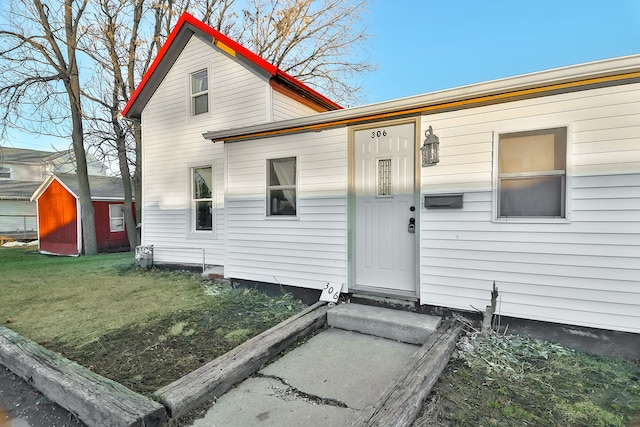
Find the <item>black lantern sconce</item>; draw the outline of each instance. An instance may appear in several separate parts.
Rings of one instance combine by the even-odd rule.
[[[433,132],[432,126],[428,126],[430,127],[425,131],[425,139],[421,148],[422,156],[422,166],[425,167],[429,166],[433,166],[439,162],[439,139]]]

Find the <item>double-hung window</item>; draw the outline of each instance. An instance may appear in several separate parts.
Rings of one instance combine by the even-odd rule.
[[[11,178],[11,171],[9,168],[5,167],[0,167],[0,178],[4,178],[9,179]]]
[[[191,114],[194,116],[209,112],[208,79],[208,73],[207,69],[204,69],[191,74],[190,78],[191,92]]]
[[[191,174],[192,188],[191,192],[192,216],[192,231],[211,231],[213,228],[213,172],[211,166],[203,166],[201,167],[195,167],[191,169]]]
[[[267,161],[267,212],[268,216],[296,216],[297,208],[296,157],[289,157],[287,158],[271,159]]]
[[[498,145],[498,218],[565,218],[566,192],[567,134],[567,127],[523,132],[500,134]]]
[[[124,209],[124,204],[110,204],[109,207],[110,229],[110,232],[121,232],[125,230]]]

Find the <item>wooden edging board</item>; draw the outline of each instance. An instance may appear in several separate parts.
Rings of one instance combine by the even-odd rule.
[[[89,426],[140,427],[153,427],[162,425],[167,417],[166,410],[162,405],[135,392],[116,382],[101,376],[86,368],[63,357],[59,354],[47,349],[9,329],[0,326],[0,363],[32,385],[50,399],[76,416]]]
[[[179,379],[155,392],[154,397],[164,404],[172,418],[178,418],[207,402],[216,399],[226,392],[235,384],[249,377],[296,340],[312,333],[326,324],[326,314],[328,309],[325,302],[318,302],[299,313],[251,339],[198,369],[187,374]]]
[[[403,370],[398,374],[397,379],[386,388],[382,396],[376,404],[365,409],[351,427],[364,427],[379,426],[390,427],[411,426],[417,417],[424,403],[445,367],[448,363],[462,329],[462,324],[453,318],[442,323],[438,330],[433,333],[422,347],[415,352]]]

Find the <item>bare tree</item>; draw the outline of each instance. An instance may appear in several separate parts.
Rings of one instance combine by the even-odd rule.
[[[161,0],[154,3],[155,17],[154,44],[159,49],[182,12],[190,12],[207,24],[236,40],[263,58],[289,74],[314,87],[324,94],[340,103],[351,104],[362,100],[362,85],[356,79],[376,67],[368,61],[365,49],[369,36],[363,21],[366,10],[366,0],[248,0],[239,6],[232,0]]]
[[[2,123],[4,128],[23,119],[24,106],[34,115],[66,112],[65,118],[70,119],[72,145],[74,150],[79,187],[84,248],[85,254],[90,255],[97,254],[97,246],[93,208],[87,170],[83,133],[83,120],[77,45],[82,33],[80,22],[89,0],[65,0],[61,8],[58,2],[52,7],[40,0],[16,0],[11,3],[9,12],[11,27],[0,29],[2,45],[0,52],[0,70],[4,78],[0,89],[0,103],[3,107]],[[41,116],[40,121],[45,122],[47,118]]]
[[[366,0],[347,1],[343,0],[252,0],[249,8],[243,10],[242,29],[238,37],[245,46],[263,58],[294,77],[317,88],[324,94],[337,101],[348,104],[358,101],[361,97],[362,86],[355,81],[357,77],[374,69],[373,65],[364,58],[363,48],[369,38],[362,20],[366,7]]]
[[[124,212],[126,229],[130,247],[133,251],[138,242],[133,207],[132,180],[130,164],[130,158],[137,158],[130,155],[134,132],[132,123],[122,120],[119,114],[129,97],[127,74],[135,75],[139,30],[145,8],[143,0],[100,0],[95,12],[91,16],[95,24],[81,45],[83,52],[93,59],[95,65],[93,79],[93,84],[88,85],[84,91],[86,97],[96,104],[97,108],[92,110],[89,122],[90,130],[88,137],[106,157],[115,152],[124,189]],[[150,56],[148,52],[145,57],[147,67]],[[133,25],[128,25],[132,18]]]

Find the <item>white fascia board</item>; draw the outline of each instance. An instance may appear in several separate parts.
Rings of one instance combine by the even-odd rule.
[[[274,122],[216,131],[210,131],[202,134],[205,139],[216,141],[223,141],[228,138],[265,132],[269,132],[298,127],[309,126],[359,118],[375,114],[382,114],[456,101],[537,87],[541,87],[608,76],[613,76],[627,73],[640,71],[640,55],[633,55],[537,72],[423,94],[357,107],[320,113],[314,115]]]

